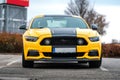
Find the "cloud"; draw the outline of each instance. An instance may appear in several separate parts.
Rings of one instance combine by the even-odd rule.
[[[28,20],[29,20],[33,17],[40,14],[64,14],[64,10],[66,9],[67,5],[67,1],[68,1],[70,0],[61,1],[59,0],[59,4],[58,2],[53,2],[54,1],[56,0],[53,0],[48,1],[44,0],[46,1],[42,0],[41,2],[41,4],[39,0],[37,0],[37,1],[32,3],[32,1],[29,3],[31,4],[29,8],[28,9]],[[53,1],[51,2],[49,1]]]
[[[95,6],[96,11],[99,13],[106,15],[106,19],[109,23],[109,27],[107,29],[106,27],[107,34],[106,35],[102,37],[102,41],[105,42],[111,43],[110,42],[113,40],[111,39],[115,39],[120,40],[120,30],[119,32],[120,26],[120,6]]]

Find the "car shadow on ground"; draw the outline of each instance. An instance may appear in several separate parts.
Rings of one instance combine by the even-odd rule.
[[[36,63],[35,65],[34,63],[34,68],[39,69],[89,69],[89,65],[85,63],[78,64],[76,63]]]

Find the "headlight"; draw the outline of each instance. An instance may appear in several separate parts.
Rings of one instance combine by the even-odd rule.
[[[28,41],[34,42],[38,40],[38,37],[26,36],[25,35],[25,39]]]
[[[50,45],[51,42],[50,39],[45,39],[44,42],[45,45]]]
[[[78,39],[77,41],[78,45],[80,45],[84,44],[84,40],[82,39]]]
[[[89,37],[90,41],[94,42],[99,41],[99,37],[90,37],[90,39]]]

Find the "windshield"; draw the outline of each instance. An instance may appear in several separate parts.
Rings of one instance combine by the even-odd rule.
[[[50,16],[48,17],[43,17],[34,19],[33,23],[32,24],[31,28],[42,28],[46,27],[51,28],[79,28],[84,29],[88,28],[86,24],[82,19],[73,17],[70,17],[66,16],[68,17],[60,16],[51,16],[53,17]]]

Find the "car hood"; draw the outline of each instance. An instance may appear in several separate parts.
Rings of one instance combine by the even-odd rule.
[[[24,34],[24,36],[34,36],[38,37],[42,35],[51,35],[51,32],[49,28],[44,28],[40,29],[28,29]]]
[[[99,36],[98,32],[96,30],[88,29],[81,29],[77,28],[77,35],[82,35],[90,37],[93,36]]]
[[[78,35],[91,36],[97,36],[98,35],[97,31],[95,31],[91,29],[87,29],[73,28],[44,28],[40,29],[30,29],[26,31],[25,35],[33,36],[37,36],[38,37],[42,35],[46,35],[59,36],[74,36]]]

